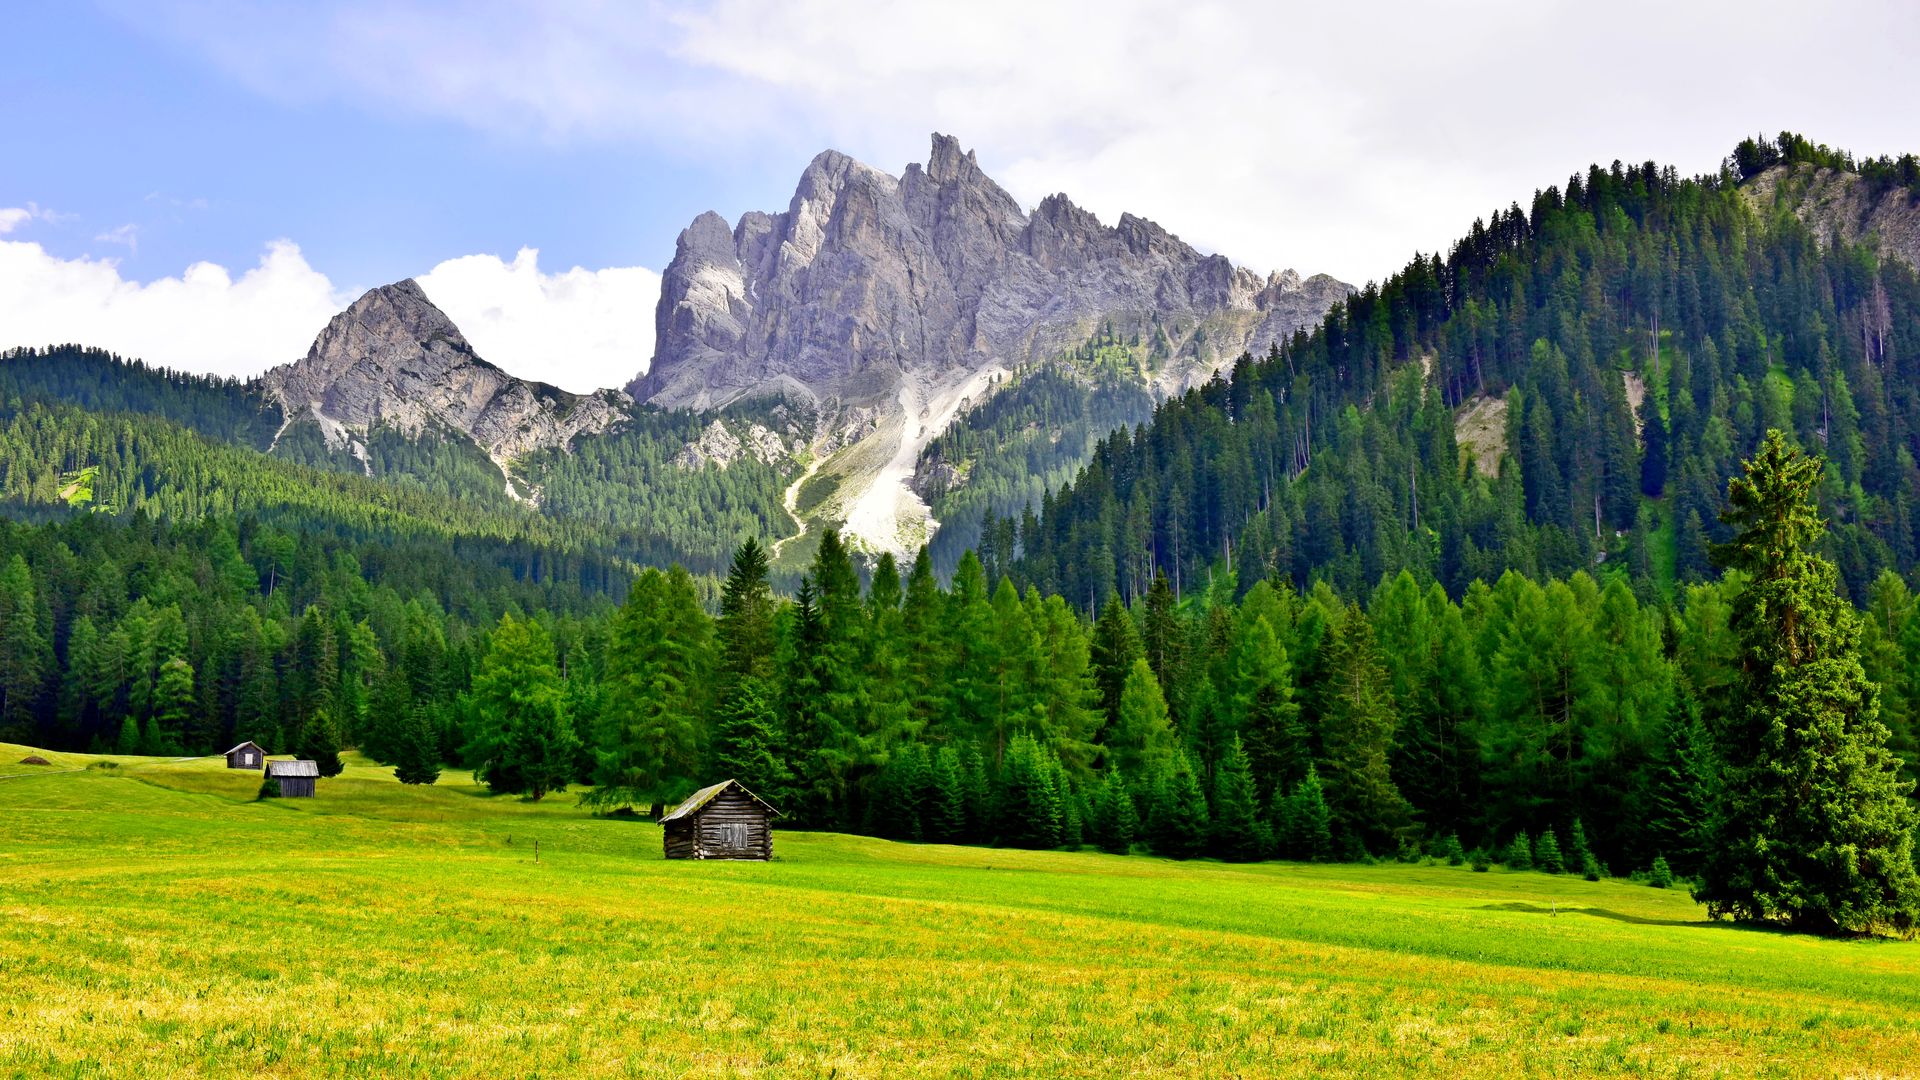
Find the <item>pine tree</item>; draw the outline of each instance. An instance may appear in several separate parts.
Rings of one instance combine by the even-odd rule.
[[[1109,595],[1102,608],[1092,636],[1091,659],[1103,714],[1102,728],[1118,722],[1122,694],[1134,662],[1142,654],[1135,623],[1116,592]]]
[[[1284,801],[1284,820],[1281,824],[1285,835],[1284,849],[1289,858],[1304,861],[1323,861],[1331,857],[1333,851],[1332,814],[1316,769],[1309,765],[1306,775]]]
[[[126,715],[122,720],[115,752],[124,755],[139,755],[142,750],[142,737],[138,721],[131,715]]]
[[[1193,768],[1185,753],[1176,751],[1172,758],[1160,765],[1153,792],[1146,830],[1149,844],[1157,855],[1178,859],[1192,858],[1204,853],[1209,833],[1209,813],[1205,797]]]
[[[1103,851],[1113,854],[1128,854],[1139,831],[1137,809],[1123,776],[1117,769],[1108,769],[1096,790],[1090,831],[1090,840]]]
[[[760,677],[750,676],[735,683],[719,706],[712,731],[710,753],[712,775],[734,779],[754,793],[782,791],[793,778],[779,752],[779,719],[773,704],[773,698]]]
[[[1445,859],[1449,866],[1460,866],[1466,862],[1466,856],[1457,833],[1449,833],[1442,841],[1437,857]]]
[[[1215,856],[1228,861],[1244,862],[1255,861],[1265,857],[1271,844],[1271,838],[1261,818],[1247,754],[1237,735],[1215,768],[1210,850]]]
[[[1781,921],[1797,929],[1826,932],[1910,931],[1920,917],[1920,882],[1913,863],[1916,816],[1897,762],[1887,750],[1888,729],[1878,719],[1877,696],[1858,662],[1859,617],[1836,593],[1836,570],[1816,549],[1825,528],[1811,501],[1823,464],[1791,447],[1778,431],[1769,431],[1761,449],[1729,487],[1724,522],[1740,532],[1715,553],[1718,561],[1751,577],[1735,602],[1734,624],[1742,644],[1744,670],[1727,714],[1720,717],[1716,737],[1724,770],[1712,819],[1712,836],[1694,893],[1715,917]]]
[[[339,754],[339,739],[330,706],[323,705],[305,724],[301,743],[298,752],[302,759],[315,761],[321,777],[336,777],[345,769]]]
[[[926,827],[929,840],[944,843],[957,843],[969,836],[967,804],[968,800],[964,761],[952,747],[942,747],[934,755],[932,761],[933,800],[928,812]]]
[[[1532,847],[1527,834],[1523,831],[1516,835],[1506,850],[1503,862],[1509,870],[1523,871],[1533,869]]]
[[[1565,866],[1557,836],[1550,826],[1541,835],[1535,845],[1534,854],[1534,861],[1537,868],[1549,874],[1559,874],[1565,872]]]
[[[1670,868],[1664,857],[1656,856],[1652,863],[1647,882],[1654,888],[1666,889],[1673,884],[1674,878]]]
[[[1051,755],[1030,736],[1022,734],[1013,738],[1004,757],[997,806],[997,834],[1000,842],[1014,847],[1051,848],[1061,845],[1064,816],[1062,793],[1057,789]]]
[[[16,553],[0,572],[0,734],[25,742],[30,738],[35,726],[35,713],[52,667],[51,651],[40,621],[40,606],[29,567],[22,556]]]
[[[430,785],[436,782],[440,774],[440,756],[438,742],[431,719],[424,708],[415,705],[409,712],[395,748],[396,758],[395,778],[405,785]]]

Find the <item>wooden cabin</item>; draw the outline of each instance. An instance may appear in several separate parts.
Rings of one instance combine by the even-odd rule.
[[[732,779],[702,789],[661,818],[666,859],[770,860],[772,821],[780,812]]]
[[[228,769],[249,769],[262,768],[267,756],[265,751],[254,742],[249,741],[239,744],[225,753]]]
[[[264,775],[278,782],[281,796],[288,798],[315,797],[319,772],[317,763],[309,760],[267,762]]]

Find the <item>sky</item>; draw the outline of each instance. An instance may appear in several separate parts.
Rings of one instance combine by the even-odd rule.
[[[490,361],[576,391],[625,384],[650,360],[658,283],[679,231],[701,211],[783,210],[808,159],[829,146],[893,173],[927,155],[930,132],[952,133],[1026,206],[1060,190],[1110,223],[1129,210],[1252,269],[1331,273],[1355,284],[1386,277],[1417,251],[1441,251],[1473,221],[1595,162],[1655,160],[1689,173],[1712,171],[1741,136],[1790,129],[1860,155],[1920,151],[1910,72],[1920,48],[1920,7],[1909,3],[1560,3],[1549,0],[1350,4],[1214,3],[1203,0],[974,0],[966,6],[869,0],[469,0],[309,0],[299,3],[81,1],[7,6],[0,24],[11,44],[0,87],[0,346],[78,341],[188,370],[244,377],[299,357],[328,318],[367,288],[414,276]]]

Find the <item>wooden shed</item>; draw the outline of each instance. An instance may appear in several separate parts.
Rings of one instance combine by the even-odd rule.
[[[290,798],[315,797],[319,772],[317,763],[309,760],[267,762],[264,775],[278,782],[281,796]]]
[[[246,741],[225,752],[228,769],[248,769],[261,768],[267,756],[265,751],[253,741]]]
[[[771,819],[780,815],[778,811],[731,778],[700,790],[662,818],[665,855],[670,859],[720,859],[765,861],[771,858]]]

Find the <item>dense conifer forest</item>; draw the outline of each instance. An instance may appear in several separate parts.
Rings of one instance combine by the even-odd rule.
[[[701,423],[668,413],[539,465],[550,513],[466,496],[483,474],[453,450],[387,447],[405,483],[261,453],[282,425],[243,385],[192,379],[76,351],[16,354],[0,365],[0,491],[14,520],[0,525],[0,740],[123,753],[209,753],[246,738],[338,768],[338,750],[355,746],[419,783],[448,763],[471,767],[495,791],[532,798],[583,783],[602,812],[655,808],[729,775],[782,808],[790,824],[927,840],[1251,859],[1439,858],[1584,873],[1700,876],[1715,912],[1835,930],[1913,925],[1912,774],[1920,755],[1920,616],[1912,590],[1920,284],[1908,268],[1752,208],[1738,188],[1746,145],[1718,176],[1686,180],[1654,167],[1596,169],[1477,225],[1447,258],[1424,257],[1335,310],[1323,324],[1106,438],[1080,475],[1017,518],[983,513],[979,546],[939,575],[933,555],[866,564],[829,530],[792,597],[775,594],[753,520],[781,491],[777,471],[694,470],[680,488],[646,487]],[[1035,373],[1019,396],[983,406],[934,456],[986,458],[976,510],[1058,468],[1055,447],[1019,438],[1052,408],[1129,408]],[[1781,709],[1820,715],[1825,739],[1789,746],[1828,794],[1797,822],[1799,851],[1843,832],[1871,866],[1816,852],[1787,870],[1738,855],[1767,847],[1760,799],[1777,758],[1755,756]],[[1504,453],[1462,458],[1457,411],[1504,401]],[[1754,881],[1822,880],[1821,904],[1794,908]],[[1777,157],[1831,153],[1782,136]]]

